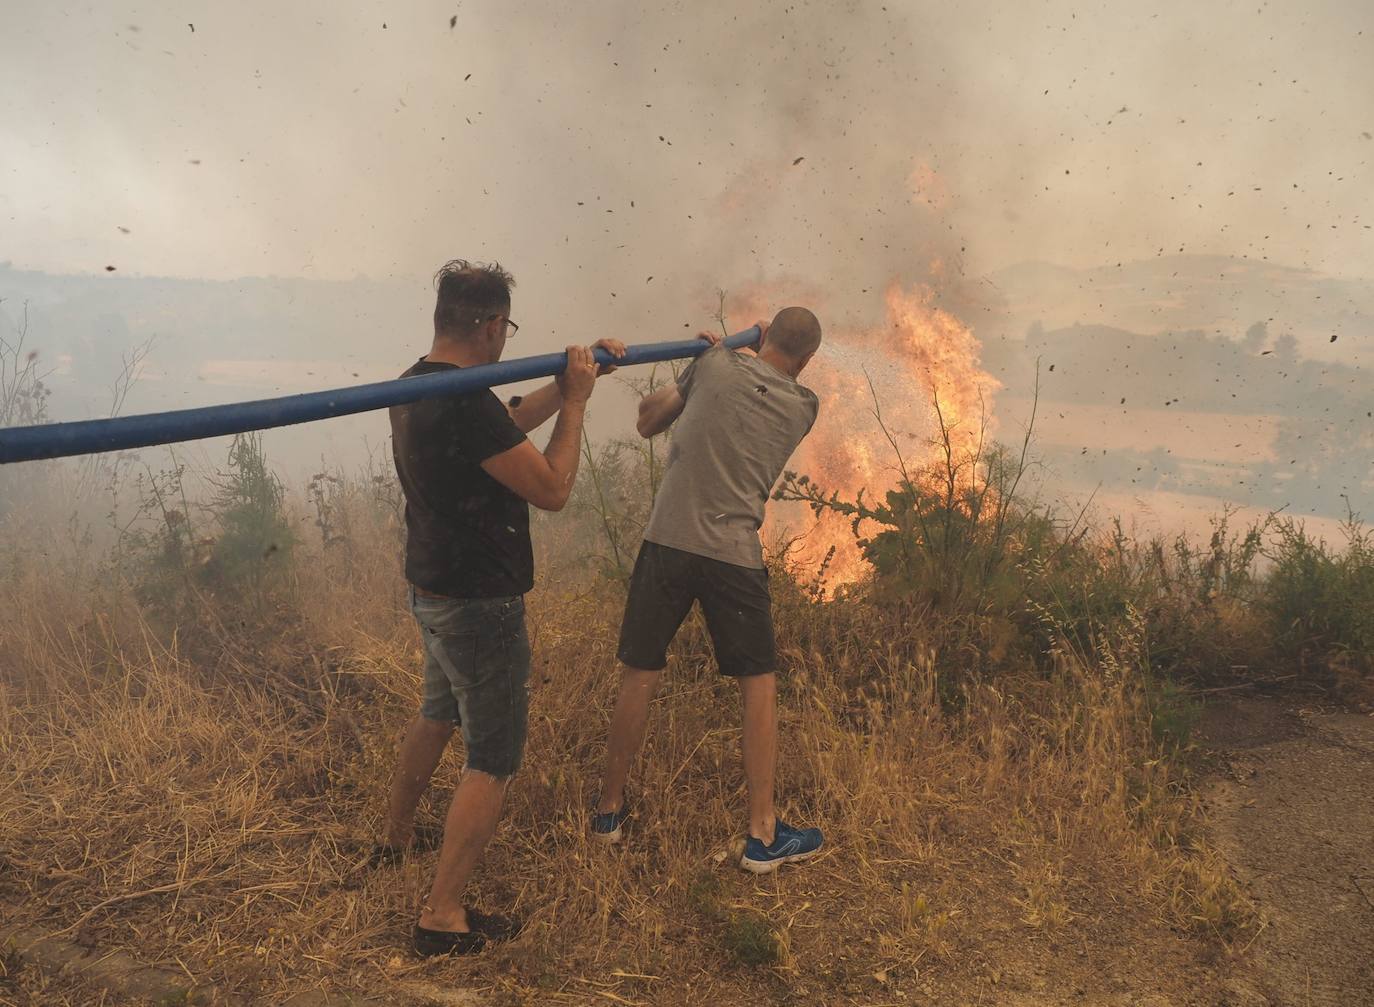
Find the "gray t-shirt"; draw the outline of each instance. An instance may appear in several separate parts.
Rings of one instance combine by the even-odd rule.
[[[814,393],[758,357],[717,345],[697,358],[677,380],[686,404],[674,427],[666,469],[644,537],[651,542],[748,568],[764,567],[758,532],[769,496],[789,457],[814,424],[820,403]]]

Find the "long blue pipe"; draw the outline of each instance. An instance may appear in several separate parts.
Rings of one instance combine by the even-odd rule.
[[[351,387],[246,402],[112,418],[0,429],[0,464],[138,448],[277,427],[364,412],[431,398],[447,396],[561,373],[566,367],[566,353],[551,353],[520,359]],[[701,338],[632,346],[618,361],[605,350],[595,350],[597,363],[624,366],[695,356],[709,347]],[[760,334],[757,325],[723,340],[734,349],[755,344]]]

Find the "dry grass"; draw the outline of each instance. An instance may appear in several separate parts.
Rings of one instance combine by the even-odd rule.
[[[404,946],[433,859],[371,872],[362,863],[379,823],[396,741],[417,700],[418,653],[397,567],[394,526],[354,515],[347,552],[298,550],[269,604],[245,606],[188,592],[176,613],[142,611],[119,581],[54,576],[54,570],[83,568],[70,536],[37,542],[31,523],[0,588],[0,751],[0,888],[6,922],[34,922],[269,1001],[306,988],[380,991],[405,1000],[435,999],[454,984],[484,989],[493,1003],[743,1003],[805,997],[825,1003],[1016,1001],[1045,989],[1107,988],[1135,969],[1146,983],[1191,983],[1199,948],[1248,940],[1255,917],[1218,859],[1196,841],[1196,809],[1152,736],[1135,644],[1128,636],[1095,655],[1058,654],[1053,672],[974,681],[958,659],[934,660],[921,621],[897,608],[854,599],[819,604],[779,578],[778,624],[782,651],[780,809],[787,819],[825,828],[829,849],[814,863],[759,880],[736,869],[729,856],[744,819],[736,689],[714,674],[703,632],[691,623],[679,639],[632,790],[636,813],[625,846],[610,852],[588,840],[587,825],[614,688],[618,590],[601,583],[542,582],[529,602],[534,691],[527,766],[512,787],[506,821],[477,880],[478,902],[527,916],[526,936],[472,961],[417,962]],[[449,754],[420,816],[440,822],[461,756]],[[1154,957],[1130,966],[1141,947]]]

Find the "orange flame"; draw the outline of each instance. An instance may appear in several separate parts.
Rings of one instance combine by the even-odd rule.
[[[1000,384],[981,368],[981,346],[968,326],[936,304],[934,290],[920,285],[907,289],[894,279],[885,291],[886,317],[884,325],[860,331],[827,331],[825,344],[802,378],[822,399],[818,421],[791,461],[788,468],[807,475],[828,493],[837,490],[842,499],[853,500],[862,488],[868,501],[879,502],[900,483],[902,467],[910,473],[937,457],[941,416],[955,452],[969,451],[993,431],[990,406]],[[859,580],[867,569],[846,517],[825,511],[818,521],[794,505],[774,505],[765,537],[800,535],[789,554],[804,569],[817,570],[833,547],[825,582],[830,589]]]

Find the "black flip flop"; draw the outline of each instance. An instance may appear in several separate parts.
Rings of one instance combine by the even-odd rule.
[[[457,956],[476,954],[483,950],[488,942],[498,942],[512,939],[520,933],[522,926],[520,922],[501,915],[482,913],[473,909],[467,909],[467,916],[470,930],[466,932],[457,932],[433,930],[416,925],[413,930],[412,941],[414,950],[420,957]]]

